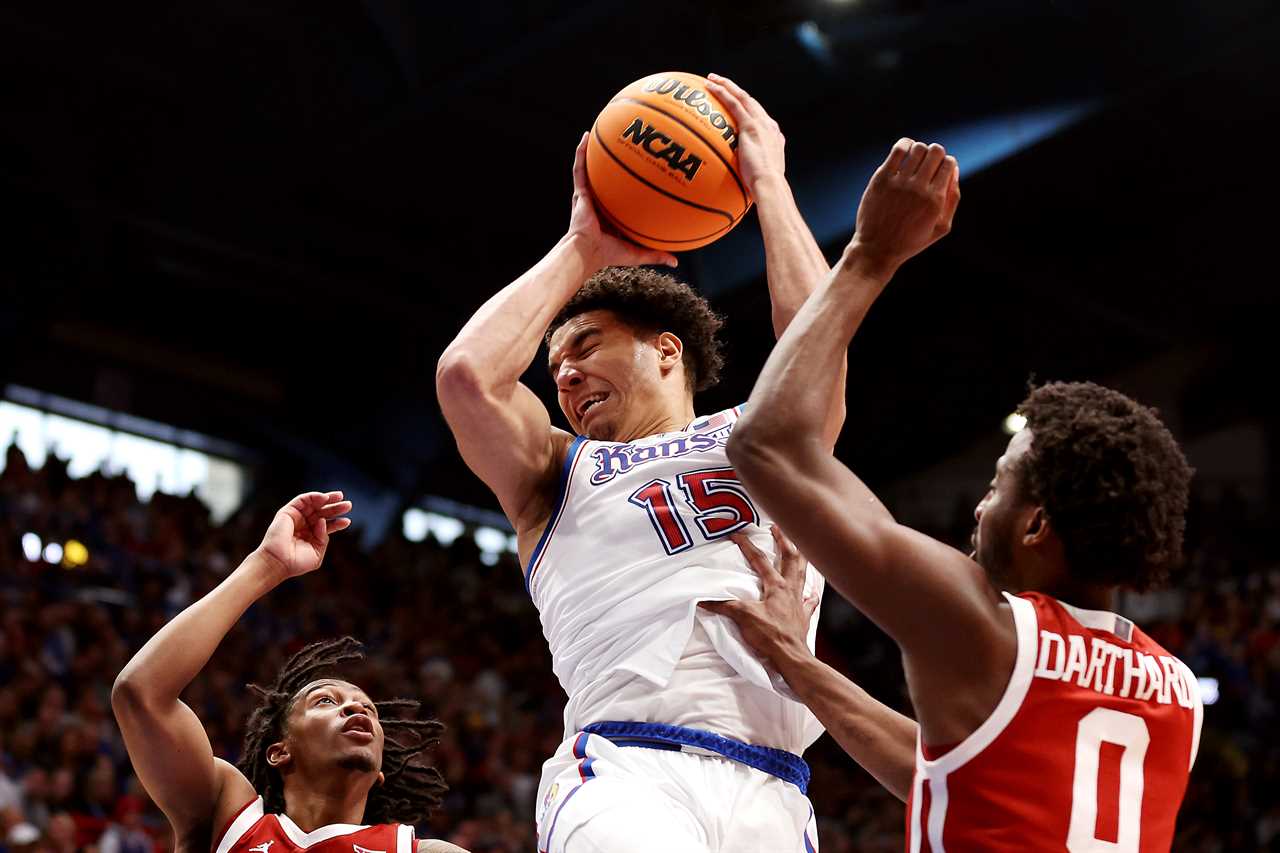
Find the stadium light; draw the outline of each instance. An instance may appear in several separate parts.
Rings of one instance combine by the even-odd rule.
[[[75,568],[85,565],[89,559],[89,553],[87,547],[82,543],[77,540],[71,539],[66,542],[63,549],[63,563],[69,568]]]
[[[1012,435],[1020,431],[1026,427],[1027,423],[1027,418],[1021,414],[1016,412],[1009,415],[1004,419],[1002,427],[1006,434]]]
[[[36,562],[40,559],[43,546],[40,537],[36,534],[32,532],[27,532],[22,537],[21,542],[25,558],[30,562]]]
[[[54,542],[50,542],[45,547],[43,553],[44,559],[47,563],[56,565],[62,562],[64,550],[61,544]]]
[[[1203,705],[1207,706],[1216,704],[1220,697],[1219,684],[1218,679],[1210,677],[1199,677],[1198,681]]]

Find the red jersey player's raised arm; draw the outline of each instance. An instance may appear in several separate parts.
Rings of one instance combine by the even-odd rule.
[[[194,837],[206,840],[257,795],[243,773],[214,755],[202,722],[178,697],[209,660],[223,638],[250,605],[286,579],[318,568],[326,551],[329,534],[349,527],[351,503],[339,492],[311,492],[297,497],[277,513],[261,545],[218,587],[175,617],[140,649],[117,676],[110,699],[136,774],[173,826],[181,850]]]
[[[993,707],[1013,664],[1013,623],[1001,609],[999,596],[978,566],[954,550],[895,523],[876,498],[849,469],[832,457],[811,425],[827,403],[805,378],[837,368],[855,331],[899,265],[948,232],[958,201],[958,169],[942,148],[901,139],[870,182],[858,212],[857,232],[824,286],[810,298],[769,359],[729,445],[730,458],[748,488],[836,588],[900,643],[913,689],[938,694],[940,711],[930,712],[924,696],[914,694],[926,742],[956,742],[976,728]],[[966,644],[955,643],[955,636],[966,636]]]

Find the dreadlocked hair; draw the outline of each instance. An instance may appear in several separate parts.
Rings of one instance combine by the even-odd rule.
[[[1153,410],[1116,391],[1088,382],[1052,382],[1033,389],[1017,410],[1026,417],[1033,443],[1019,465],[1021,482],[1033,500],[1041,504],[1061,538],[1072,575],[1090,582],[1142,590],[1161,584],[1181,559],[1190,479],[1193,472],[1177,442]]]
[[[384,782],[370,790],[362,823],[371,824],[393,823],[420,824],[441,801],[448,788],[438,770],[415,759],[438,742],[444,727],[439,721],[386,716],[388,712],[417,712],[421,704],[414,700],[398,699],[374,703],[384,732],[383,766]],[[323,670],[364,659],[363,644],[349,636],[307,645],[288,660],[271,686],[264,688],[252,683],[248,686],[260,699],[249,720],[238,767],[262,796],[267,813],[281,813],[285,810],[283,783],[279,771],[267,762],[267,748],[284,737],[288,715],[297,692]]]

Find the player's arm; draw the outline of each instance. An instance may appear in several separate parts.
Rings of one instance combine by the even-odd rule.
[[[485,302],[440,357],[436,373],[437,397],[465,462],[495,494],[509,519],[518,526],[546,482],[554,478],[555,468],[570,438],[566,432],[553,428],[546,407],[519,379],[535,357],[549,323],[589,276],[608,265],[675,264],[674,256],[637,246],[601,231],[585,175],[585,133],[576,151],[573,173],[574,189],[570,226],[565,236],[536,265]]]
[[[833,457],[815,426],[827,402],[809,378],[836,370],[858,326],[899,265],[948,232],[959,196],[957,167],[940,146],[929,146],[902,139],[872,178],[859,208],[857,232],[824,285],[808,300],[771,355],[728,445],[728,455],[750,492],[840,592],[899,643],[912,684],[953,685],[972,682],[1012,661],[1007,622],[999,614],[999,597],[978,565],[953,549],[895,523],[875,496],[848,468]]]
[[[733,537],[761,582],[761,599],[701,603],[702,607],[727,616],[737,624],[746,642],[782,676],[798,699],[804,702],[849,756],[903,802],[909,794],[915,768],[916,722],[878,701],[810,652],[805,640],[818,598],[804,598],[805,560],[776,525],[772,528],[776,557],[773,563],[743,535]]]
[[[811,293],[826,279],[831,269],[798,208],[785,175],[785,139],[777,123],[757,100],[730,79],[712,73],[709,77],[710,91],[723,103],[739,130],[738,158],[743,179],[755,202],[765,248],[766,268],[775,335],[780,337]],[[810,381],[818,383],[829,402],[823,422],[823,433],[829,445],[833,447],[844,422],[846,365],[843,361],[835,373],[811,376]]]
[[[350,520],[342,516],[352,508],[339,492],[301,494],[276,514],[260,546],[221,584],[170,621],[132,657],[115,680],[110,699],[136,775],[172,824],[179,837],[196,828],[221,825],[230,813],[256,796],[250,783],[235,767],[215,757],[203,726],[192,710],[179,699],[181,693],[207,663],[222,639],[250,605],[289,577],[318,568],[327,547],[329,534],[349,526]]]

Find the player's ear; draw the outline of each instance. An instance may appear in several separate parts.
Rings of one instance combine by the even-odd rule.
[[[266,754],[267,761],[270,766],[279,769],[283,769],[291,760],[287,745],[283,742],[272,743],[267,749]]]
[[[659,363],[664,373],[671,369],[682,360],[683,344],[679,337],[670,332],[661,332],[654,341],[659,353]]]
[[[1030,547],[1036,547],[1044,544],[1052,533],[1052,527],[1043,506],[1035,506],[1025,520],[1023,535],[1023,544]]]
[[[379,771],[377,778],[375,782],[375,787],[382,786],[385,782],[385,776],[383,772]]]

